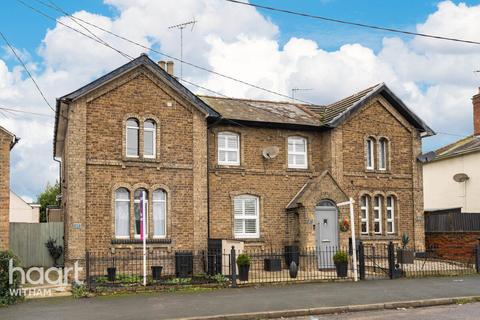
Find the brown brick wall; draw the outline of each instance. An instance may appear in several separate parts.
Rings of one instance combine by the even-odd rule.
[[[10,146],[12,141],[12,137],[6,133],[0,128],[0,250],[4,250],[8,249],[9,245],[9,208],[10,194],[9,190],[10,186]]]
[[[479,93],[472,97],[473,108],[473,112],[474,130],[474,134],[476,135],[480,135],[480,93]]]
[[[427,248],[432,248],[437,255],[443,258],[448,259],[473,263],[474,261],[474,250],[476,245],[479,244],[480,232],[460,232],[456,233],[453,232],[449,233],[425,233],[425,244]]]

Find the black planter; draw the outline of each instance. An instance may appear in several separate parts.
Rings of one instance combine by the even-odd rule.
[[[108,281],[112,281],[111,282],[115,281],[116,277],[116,268],[114,267],[111,267],[107,268],[107,277]]]
[[[296,261],[292,261],[289,268],[289,273],[290,277],[294,279],[295,278],[297,277],[298,273],[298,267],[295,262]]]
[[[250,265],[240,265],[239,267],[238,265],[239,275],[239,280],[242,281],[248,281],[248,277]]]
[[[336,271],[337,275],[337,277],[343,278],[347,277],[348,273],[348,262],[344,262],[346,263],[341,263],[335,264]]]
[[[161,266],[151,266],[152,275],[152,279],[155,280],[160,280],[161,278],[161,274],[163,267]]]
[[[414,258],[415,254],[413,250],[402,249],[398,249],[397,252],[397,262],[400,264],[413,264],[414,262]]]
[[[284,256],[286,267],[289,268],[291,264],[292,260],[293,261],[296,263],[297,267],[299,266],[299,259],[300,255],[299,248],[298,246],[285,246],[284,251]]]

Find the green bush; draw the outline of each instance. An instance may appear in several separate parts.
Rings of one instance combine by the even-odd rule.
[[[74,282],[72,286],[72,297],[76,299],[86,297],[88,296],[88,291],[85,285],[80,283]]]
[[[213,280],[220,284],[223,284],[227,282],[228,280],[223,274],[219,273],[215,275],[210,277]]]
[[[13,262],[13,267],[18,267],[20,264],[19,259],[10,251],[2,251],[0,254],[0,305],[10,305],[23,300],[23,296],[19,295],[11,295],[11,290],[16,290],[20,288],[21,282],[20,274],[16,271],[13,275],[13,281],[11,285],[9,282],[9,262],[11,258]]]
[[[334,264],[339,264],[348,263],[348,256],[347,252],[343,251],[338,251],[333,257]]]
[[[237,258],[237,264],[240,266],[244,265],[248,265],[248,267],[251,263],[251,258],[246,254],[240,254]]]
[[[402,248],[404,249],[406,248],[408,244],[410,239],[409,240],[409,235],[407,233],[403,233],[401,241],[402,241]]]

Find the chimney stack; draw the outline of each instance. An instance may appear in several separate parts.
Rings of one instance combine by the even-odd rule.
[[[166,62],[162,60],[160,60],[159,62],[158,60],[158,64],[162,69],[166,70]]]
[[[474,135],[476,136],[480,135],[480,87],[479,89],[479,93],[473,96],[472,100],[473,104],[473,112],[474,130]]]

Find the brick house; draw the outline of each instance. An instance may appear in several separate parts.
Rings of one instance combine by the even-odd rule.
[[[9,249],[9,219],[10,197],[10,152],[19,139],[13,134],[0,126],[0,251]]]
[[[413,113],[382,83],[328,106],[315,106],[281,102],[249,100],[196,96],[173,77],[173,64],[156,64],[145,54],[87,85],[57,100],[54,156],[61,160],[62,208],[64,212],[66,263],[84,259],[86,251],[136,250],[142,248],[139,238],[140,210],[148,215],[148,250],[185,250],[198,251],[207,249],[208,239],[241,239],[247,247],[261,248],[294,245],[303,247],[320,246],[328,235],[328,245],[347,245],[349,235],[338,231],[338,220],[348,216],[348,212],[334,205],[351,197],[356,201],[355,208],[359,237],[367,242],[399,241],[403,232],[407,232],[417,248],[424,248],[422,172],[417,156],[421,154],[421,138],[435,133]]]

